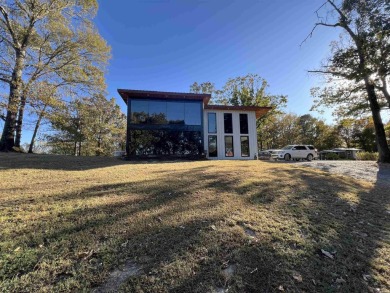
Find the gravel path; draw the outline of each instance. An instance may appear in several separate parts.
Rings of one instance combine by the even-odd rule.
[[[359,179],[382,184],[390,184],[390,164],[379,164],[373,161],[321,161],[317,160],[310,162],[296,162],[297,165],[305,166],[315,168],[334,173],[350,176]]]

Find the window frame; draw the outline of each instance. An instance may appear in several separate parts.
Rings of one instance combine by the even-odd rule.
[[[245,136],[240,136],[240,143],[241,157],[250,157],[250,144],[249,135]],[[243,155],[243,150],[242,143],[243,145],[243,140],[241,139],[246,138],[247,138],[248,151],[248,155]]]
[[[249,125],[248,114],[246,113],[240,113],[239,116],[239,122],[240,134],[249,134]],[[243,127],[242,122],[242,118],[245,114],[246,120],[246,132],[242,131]]]
[[[225,150],[225,157],[234,157],[234,139],[233,135],[226,135],[228,136],[224,136],[224,140]],[[225,139],[230,138],[231,138],[231,155],[227,155],[227,140]]]
[[[208,112],[208,116],[207,114],[208,120],[208,133],[213,133],[213,134],[217,133],[217,113],[215,112]],[[213,115],[214,116],[215,126],[215,131],[210,131],[210,115]]]
[[[208,135],[208,157],[215,158],[219,157],[218,156],[218,139],[217,135]],[[213,137],[215,137],[215,145],[216,147],[215,156],[213,155],[212,157],[210,154],[210,139]]]
[[[224,133],[227,134],[233,134],[233,113],[223,113],[224,117]],[[226,130],[227,126],[226,128],[227,124],[226,123],[227,119],[225,117],[228,115],[230,115],[230,119],[231,117],[230,122],[231,132],[227,132]]]

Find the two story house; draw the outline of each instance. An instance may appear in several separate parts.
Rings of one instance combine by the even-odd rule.
[[[126,153],[129,158],[140,157],[206,157],[210,159],[253,159],[258,153],[257,140],[256,120],[267,113],[272,107],[241,106],[209,105],[211,94],[202,94],[152,91],[117,89],[127,106],[127,130]]]

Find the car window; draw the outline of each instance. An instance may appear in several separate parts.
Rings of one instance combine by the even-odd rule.
[[[296,146],[296,148],[295,146],[296,150],[306,150],[306,147],[304,146]]]
[[[310,150],[314,150],[315,149],[314,146],[308,146],[308,147]]]

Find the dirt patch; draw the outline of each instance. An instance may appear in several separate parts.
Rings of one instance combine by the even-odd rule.
[[[379,164],[373,161],[313,161],[311,162],[298,162],[294,163],[294,165],[314,168],[331,173],[349,176],[358,179],[380,184],[385,184],[390,185],[390,164]]]
[[[136,264],[133,262],[129,261],[120,269],[116,269],[115,271],[111,272],[109,277],[106,283],[101,286],[93,291],[94,293],[117,292],[120,287],[129,277],[136,276],[140,275],[141,271],[141,267]]]

